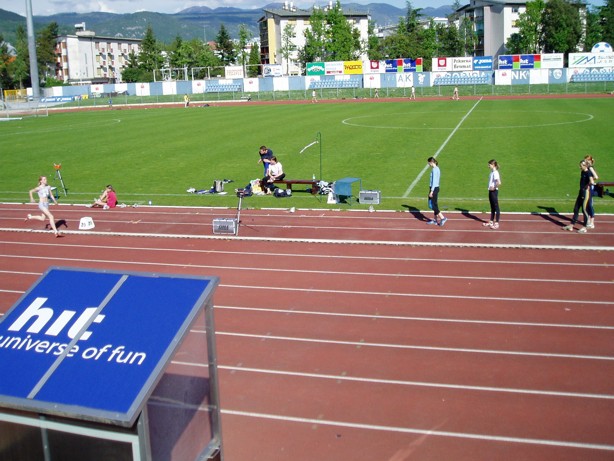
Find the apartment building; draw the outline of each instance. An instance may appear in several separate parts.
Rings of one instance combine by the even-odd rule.
[[[512,34],[520,32],[516,24],[521,14],[526,11],[526,0],[470,0],[470,3],[457,10],[461,17],[468,17],[473,23],[477,38],[477,43],[474,55],[479,56],[496,56],[507,53],[505,45]],[[586,5],[582,0],[573,3],[579,10],[583,28],[586,28]]]
[[[129,62],[129,56],[132,51],[139,55],[141,39],[129,39],[114,37],[108,37],[96,36],[95,32],[86,30],[85,23],[75,25],[76,31],[74,35],[67,35],[58,37],[56,43],[56,78],[70,84],[89,84],[122,83],[122,72]]]

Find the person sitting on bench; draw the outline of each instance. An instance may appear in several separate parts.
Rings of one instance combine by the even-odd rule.
[[[283,180],[285,176],[282,165],[275,156],[272,156],[269,162],[269,167],[265,176],[262,181],[263,189],[265,189],[267,194],[271,194],[271,191],[276,187],[273,183],[277,180]]]

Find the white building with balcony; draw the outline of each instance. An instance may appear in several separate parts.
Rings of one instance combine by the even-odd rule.
[[[75,25],[77,32],[73,35],[59,36],[56,41],[56,78],[66,83],[77,84],[110,83],[122,83],[122,72],[129,62],[129,55],[133,52],[138,55],[140,48],[141,39],[131,39],[96,36],[95,32],[86,30],[84,23]]]

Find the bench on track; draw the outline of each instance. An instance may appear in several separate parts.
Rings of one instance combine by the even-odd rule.
[[[319,189],[318,184],[319,181],[315,179],[304,180],[298,179],[285,179],[279,180],[274,181],[274,184],[285,184],[287,190],[293,190],[293,185],[310,185],[311,187],[307,189],[310,193],[314,195],[318,193]]]
[[[604,195],[609,194],[609,191],[605,188],[608,187],[612,187],[614,186],[614,182],[598,182],[595,186],[596,191],[598,197],[604,197]]]

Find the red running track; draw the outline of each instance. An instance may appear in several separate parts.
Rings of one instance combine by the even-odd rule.
[[[222,279],[215,296],[224,457],[233,461],[260,460],[355,460],[614,460],[614,273],[613,269],[614,217],[597,216],[597,229],[585,235],[562,231],[568,217],[504,214],[500,231],[484,230],[477,215],[451,213],[445,228],[426,226],[419,215],[407,213],[262,210],[243,210],[239,236],[212,236],[212,218],[233,216],[233,210],[190,208],[131,208],[109,211],[60,206],[52,211],[69,225],[65,238],[55,239],[37,223],[23,223],[23,217],[32,206],[0,204],[0,313],[5,313],[50,265],[183,274],[216,275]],[[92,216],[97,227],[90,231],[77,231],[79,217]],[[175,363],[174,367],[191,367],[199,364]]]

